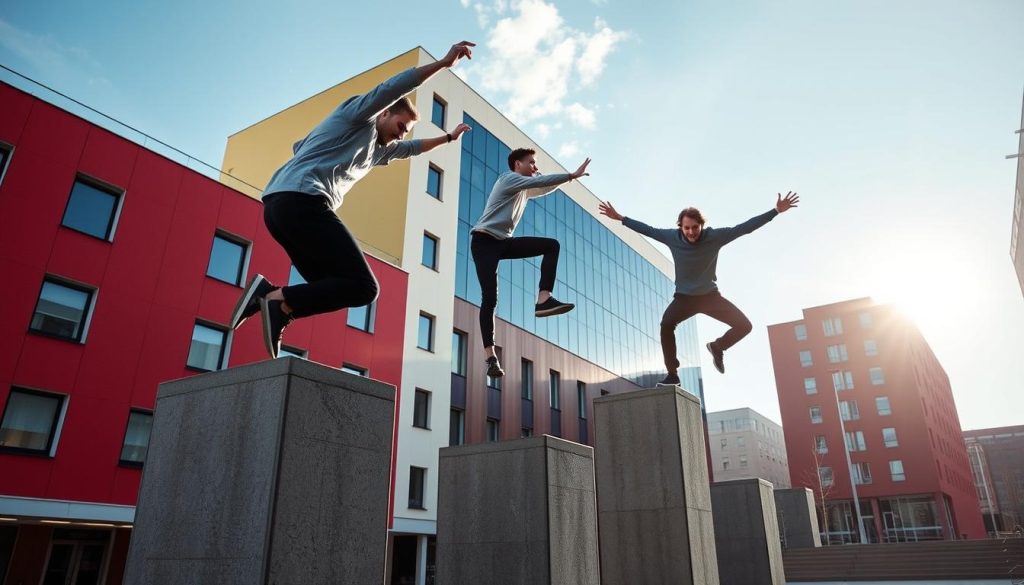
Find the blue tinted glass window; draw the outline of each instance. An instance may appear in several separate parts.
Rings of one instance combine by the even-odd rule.
[[[207,275],[222,281],[235,285],[241,285],[246,246],[217,234],[214,239],[207,271]]]
[[[224,366],[224,351],[227,333],[222,330],[196,323],[194,327],[191,343],[187,360],[187,365],[193,368],[206,371],[219,370]]]
[[[427,189],[427,193],[435,198],[440,199],[441,197],[442,171],[432,165],[428,165]]]
[[[431,119],[432,123],[443,130],[445,127],[445,120],[446,104],[435,95],[433,99],[432,106]]]
[[[419,320],[419,326],[417,347],[429,351],[433,351],[433,332],[434,318],[429,315],[421,313]]]
[[[119,195],[80,180],[76,180],[72,189],[62,222],[63,226],[103,239],[109,239]]]
[[[436,238],[424,232],[423,239],[422,262],[423,265],[435,270],[437,269],[438,242]]]
[[[293,264],[290,268],[288,283],[288,286],[293,286],[299,284],[305,284],[306,280],[303,278],[294,265]]]
[[[92,292],[84,289],[48,280],[43,285],[30,325],[31,330],[80,342],[84,331],[84,325],[91,300]]]
[[[352,307],[348,309],[347,322],[348,327],[349,326],[372,334],[374,328],[373,326],[374,322],[376,302],[374,302],[369,305],[358,307]]]

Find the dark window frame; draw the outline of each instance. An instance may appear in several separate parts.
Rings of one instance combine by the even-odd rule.
[[[375,326],[377,301],[375,300],[370,304],[358,307],[349,307],[346,311],[346,326],[348,327],[371,335],[375,333]],[[363,323],[365,328],[351,323],[352,309],[362,309],[366,308],[366,317]]]
[[[33,334],[78,344],[84,344],[87,334],[95,304],[98,288],[94,287],[55,275],[47,273],[45,274],[37,295],[37,300],[29,324],[28,331]],[[43,290],[47,282],[88,294],[83,311],[83,318],[80,324],[78,334],[72,337],[60,335],[32,327],[32,321],[37,313]]]
[[[425,192],[431,197],[439,201],[444,201],[444,192],[443,183],[445,172],[441,167],[431,162],[432,163],[428,163],[427,179],[425,188]],[[437,192],[433,194],[430,190],[431,178],[431,172],[437,173]]]
[[[52,459],[55,455],[55,441],[61,425],[62,418],[66,410],[68,401],[68,395],[12,385],[4,405],[4,409],[0,414],[0,426],[6,417],[10,406],[11,398],[16,392],[31,395],[58,399],[58,403],[51,425],[45,449],[32,449],[23,447],[5,446],[0,446],[0,452],[5,453],[38,456]]]
[[[417,336],[417,348],[431,353],[435,353],[435,342],[436,316],[430,314],[420,310],[419,314]],[[427,319],[429,323],[428,338],[428,347],[422,347],[420,344],[420,329],[422,326],[423,318]]]
[[[533,373],[533,361],[525,358],[521,358],[521,398],[532,402],[534,394]]]
[[[413,427],[428,430],[430,430],[430,412],[431,392],[420,388],[416,388],[414,394]]]
[[[433,246],[433,252],[430,265],[423,262],[423,253],[421,253],[421,265],[422,265],[436,272],[439,272],[440,241],[440,237],[434,235],[427,231],[423,231],[423,239],[424,253],[427,239],[432,240]]]
[[[226,353],[230,340],[231,331],[225,326],[201,319],[196,319],[193,326],[192,335],[190,338],[189,350],[186,356],[186,362],[185,366],[187,370],[199,372],[210,372],[223,370],[226,366],[227,357]],[[210,370],[192,365],[188,363],[188,358],[191,354],[192,343],[194,340],[195,328],[196,324],[223,333],[223,340],[218,358],[218,368],[214,370]]]
[[[214,235],[213,242],[211,246],[208,264],[205,276],[214,280],[220,282],[239,288],[244,288],[244,278],[248,267],[252,246],[252,242],[238,236],[225,231],[221,229],[216,229]],[[209,261],[213,261],[213,252],[215,243],[218,238],[227,242],[240,246],[242,249],[238,267],[237,268],[234,282],[226,280],[210,274],[210,265]]]
[[[92,176],[79,172],[75,177],[59,224],[59,226],[101,241],[112,243],[116,226],[121,210],[125,193],[124,189]],[[70,206],[75,187],[79,183],[112,196],[114,200],[103,237],[100,237],[64,223]]]
[[[369,368],[364,367],[359,365],[348,362],[344,362],[339,368],[339,370],[353,375],[357,375],[363,377],[369,378]],[[346,367],[350,371],[346,371]]]
[[[426,478],[427,468],[416,466],[410,466],[409,478],[408,508],[418,510],[426,510],[425,506]],[[414,500],[414,492],[418,492],[418,498]],[[415,479],[417,475],[418,471],[418,483]]]
[[[561,377],[560,372],[552,369],[549,372],[549,405],[552,410],[561,410]]]
[[[432,98],[431,107],[431,122],[437,126],[444,132],[448,114],[448,102],[441,98],[438,94],[434,93]],[[437,123],[438,121],[434,119],[435,107],[435,103],[441,107],[441,117],[440,124]]]
[[[13,157],[14,151],[15,150],[14,146],[4,142],[0,142],[0,184],[2,184],[6,174],[10,161]]]
[[[134,414],[143,414],[148,415],[152,418],[155,411],[147,409],[132,407],[129,411],[129,416],[126,422],[125,429],[122,440],[122,446],[118,463],[119,466],[135,468],[142,468],[148,455],[148,451],[151,439],[151,435],[147,440],[146,447],[146,456],[140,461],[128,460],[124,459],[124,450],[128,436],[128,431],[131,424],[131,416]]]
[[[467,373],[468,357],[468,333],[453,328],[453,333],[452,337],[453,343],[453,357],[458,360],[453,359],[453,365],[457,362],[458,372],[454,368],[451,373],[457,376],[466,377]],[[455,338],[459,339],[457,347],[455,347]]]
[[[449,429],[449,446],[457,446],[465,444],[465,410],[457,408],[450,408]],[[458,442],[452,443],[452,416],[458,416],[457,420],[458,424],[457,428],[458,436]]]

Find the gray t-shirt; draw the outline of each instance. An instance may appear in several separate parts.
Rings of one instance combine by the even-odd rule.
[[[559,185],[574,180],[571,175],[567,173],[527,177],[511,171],[507,171],[499,176],[489,196],[481,216],[472,231],[483,231],[498,239],[510,238],[523,215],[528,199],[545,195],[551,192]]]
[[[409,69],[387,80],[366,94],[351,97],[341,104],[305,137],[293,146],[294,156],[274,173],[264,191],[264,197],[274,193],[287,191],[326,196],[335,210],[341,206],[345,193],[374,166],[387,164],[390,160],[407,158],[422,153],[421,140],[396,141],[383,147],[377,143],[376,117],[402,97],[415,89],[420,83],[415,69]]]

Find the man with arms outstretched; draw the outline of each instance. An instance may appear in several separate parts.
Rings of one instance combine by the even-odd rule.
[[[272,175],[263,195],[265,223],[271,235],[285,250],[306,283],[278,288],[261,275],[255,275],[244,290],[232,315],[231,327],[236,328],[250,316],[261,312],[265,345],[271,357],[277,357],[283,330],[293,319],[369,304],[378,296],[378,283],[355,239],[336,214],[346,192],[375,166],[386,165],[390,160],[408,158],[457,140],[469,127],[462,123],[445,135],[427,139],[403,140],[420,116],[407,95],[436,73],[453,66],[462,58],[471,58],[472,42],[464,41],[452,46],[443,58],[433,63],[401,72],[365,94],[348,98],[293,147],[293,157]]]
[[[489,196],[480,219],[472,229],[471,250],[481,288],[481,305],[479,318],[483,344],[485,348],[488,377],[496,378],[503,376],[494,345],[494,313],[497,301],[497,268],[500,260],[543,256],[535,316],[546,317],[560,314],[573,310],[574,304],[560,302],[551,295],[555,282],[560,246],[556,239],[537,237],[513,237],[513,232],[521,219],[529,199],[549,194],[558,186],[587,175],[586,169],[590,162],[588,157],[574,173],[539,175],[534,149],[518,148],[510,153],[507,161],[510,170],[499,176]]]
[[[719,292],[716,281],[716,268],[718,255],[722,247],[739,237],[750,233],[766,224],[779,214],[797,206],[799,198],[795,192],[788,192],[785,197],[779,194],[774,208],[737,226],[725,228],[704,228],[705,218],[698,209],[691,207],[682,210],[678,217],[677,228],[658,229],[618,213],[610,202],[600,203],[599,212],[614,220],[622,221],[623,225],[668,246],[674,259],[676,292],[661,321],[660,334],[667,375],[660,385],[679,385],[675,330],[678,324],[699,313],[704,314],[727,324],[730,328],[723,336],[705,345],[713,357],[714,366],[720,373],[724,373],[724,352],[748,334],[753,327],[745,315]]]

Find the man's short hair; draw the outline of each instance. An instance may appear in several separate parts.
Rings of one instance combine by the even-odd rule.
[[[688,217],[703,226],[706,220],[700,210],[694,207],[687,207],[681,211],[678,217],[677,225],[681,227],[684,217]]]
[[[404,113],[409,114],[412,120],[419,120],[419,115],[416,108],[408,97],[402,97],[388,108],[387,111],[392,114],[399,114]]]
[[[510,153],[508,157],[508,165],[510,170],[514,171],[516,161],[520,161],[524,158],[530,155],[533,155],[537,152],[533,149],[523,148],[517,148]]]

